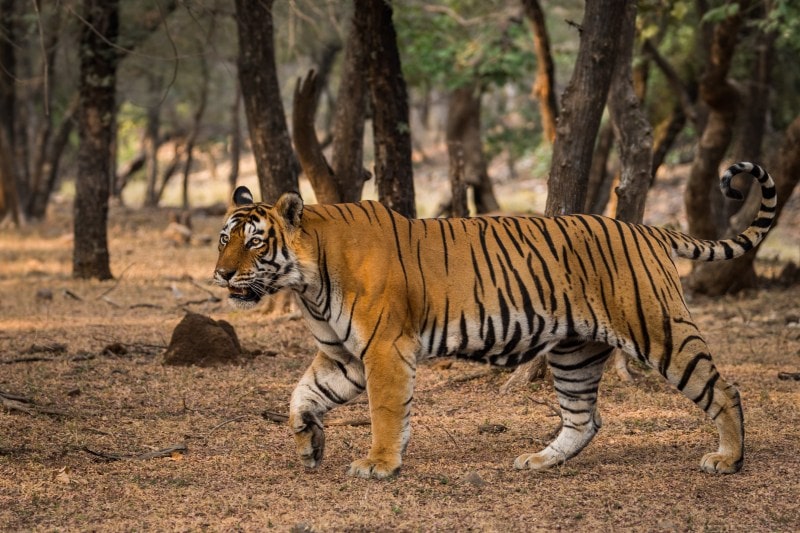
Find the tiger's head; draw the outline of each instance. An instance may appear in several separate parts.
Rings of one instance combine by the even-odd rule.
[[[255,306],[264,295],[271,295],[284,288],[300,283],[302,278],[292,246],[292,241],[301,221],[303,212],[303,202],[298,193],[284,193],[273,206],[254,202],[252,194],[246,187],[238,187],[233,194],[234,205],[220,233],[218,246],[219,254],[213,278],[215,284],[229,289],[229,302],[237,308],[249,308]]]

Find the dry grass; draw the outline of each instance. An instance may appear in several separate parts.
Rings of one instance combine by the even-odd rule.
[[[285,412],[291,390],[312,356],[313,347],[299,321],[270,319],[262,313],[233,312],[221,303],[208,302],[205,284],[217,255],[213,246],[166,247],[157,230],[168,224],[165,212],[134,213],[115,210],[111,226],[112,268],[118,280],[99,283],[72,280],[68,221],[16,233],[0,233],[0,390],[33,400],[33,414],[0,408],[0,530],[304,530],[584,530],[737,530],[796,531],[800,526],[800,382],[777,380],[778,372],[800,372],[799,287],[691,303],[725,376],[739,385],[745,402],[748,452],[741,474],[715,477],[699,472],[700,456],[716,447],[716,433],[701,411],[652,373],[643,372],[634,384],[621,382],[609,371],[600,392],[605,427],[591,445],[564,467],[543,473],[517,472],[511,467],[514,456],[541,447],[559,422],[543,401],[555,401],[552,389],[537,383],[500,398],[498,390],[509,374],[489,372],[470,380],[460,379],[480,368],[458,361],[450,367],[427,365],[420,370],[413,419],[414,432],[400,476],[381,483],[346,476],[345,467],[369,448],[369,427],[344,425],[327,428],[326,460],[318,471],[306,472],[296,459],[288,428],[261,418],[264,410]],[[186,309],[231,321],[246,348],[267,352],[244,365],[207,369],[163,366],[159,357]],[[189,452],[148,459],[134,457],[184,442]],[[366,417],[363,401],[331,413],[334,418]],[[199,233],[214,234],[220,220],[194,218]],[[508,428],[500,433],[478,431],[487,422]],[[112,462],[89,452],[130,457]],[[66,345],[61,351],[30,351],[58,344]],[[126,350],[103,351],[116,342]],[[37,407],[62,413],[36,412]]]

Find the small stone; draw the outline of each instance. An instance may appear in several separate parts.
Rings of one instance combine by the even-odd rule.
[[[482,487],[487,484],[476,471],[471,471],[463,478],[462,482],[470,484],[476,487]]]
[[[51,289],[45,288],[41,288],[36,291],[36,298],[40,300],[49,301],[53,300],[53,293]]]

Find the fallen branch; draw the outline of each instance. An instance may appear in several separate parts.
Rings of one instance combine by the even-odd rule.
[[[366,418],[344,418],[340,419],[325,420],[324,425],[328,427],[337,426],[364,426],[371,425],[370,419]],[[261,413],[263,418],[280,424],[287,422],[289,417],[286,414],[269,411],[264,411]]]
[[[21,396],[0,391],[0,404],[9,411],[19,411],[33,416],[39,414],[43,414],[57,416],[67,416],[68,412],[57,409],[38,405],[31,399]]]
[[[778,379],[783,380],[793,380],[800,381],[800,372],[791,373],[789,372],[779,372],[778,375]]]
[[[8,364],[25,363],[32,362],[49,361],[53,361],[52,358],[37,356],[32,356],[30,357],[22,357],[13,359],[5,360],[0,361],[1,364]]]
[[[172,457],[175,453],[184,454],[188,453],[188,447],[185,442],[175,444],[162,449],[135,455],[122,455],[92,450],[86,446],[82,447],[82,451],[94,456],[110,461],[129,460],[146,460],[165,457]]]
[[[115,281],[115,283],[109,288],[96,297],[97,300],[102,299],[115,306],[119,306],[115,303],[114,303],[109,299],[104,298],[117,288],[123,279],[125,274],[134,264],[133,262],[123,269],[123,270]]]
[[[454,383],[460,383],[467,382],[472,380],[481,378],[492,374],[496,372],[495,369],[490,368],[490,369],[478,371],[473,373],[455,377],[450,379],[449,382]]]

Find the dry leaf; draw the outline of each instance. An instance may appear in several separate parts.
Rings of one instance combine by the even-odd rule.
[[[63,466],[58,472],[55,476],[55,481],[62,484],[70,484],[72,480],[71,481],[69,469],[67,466]]]

